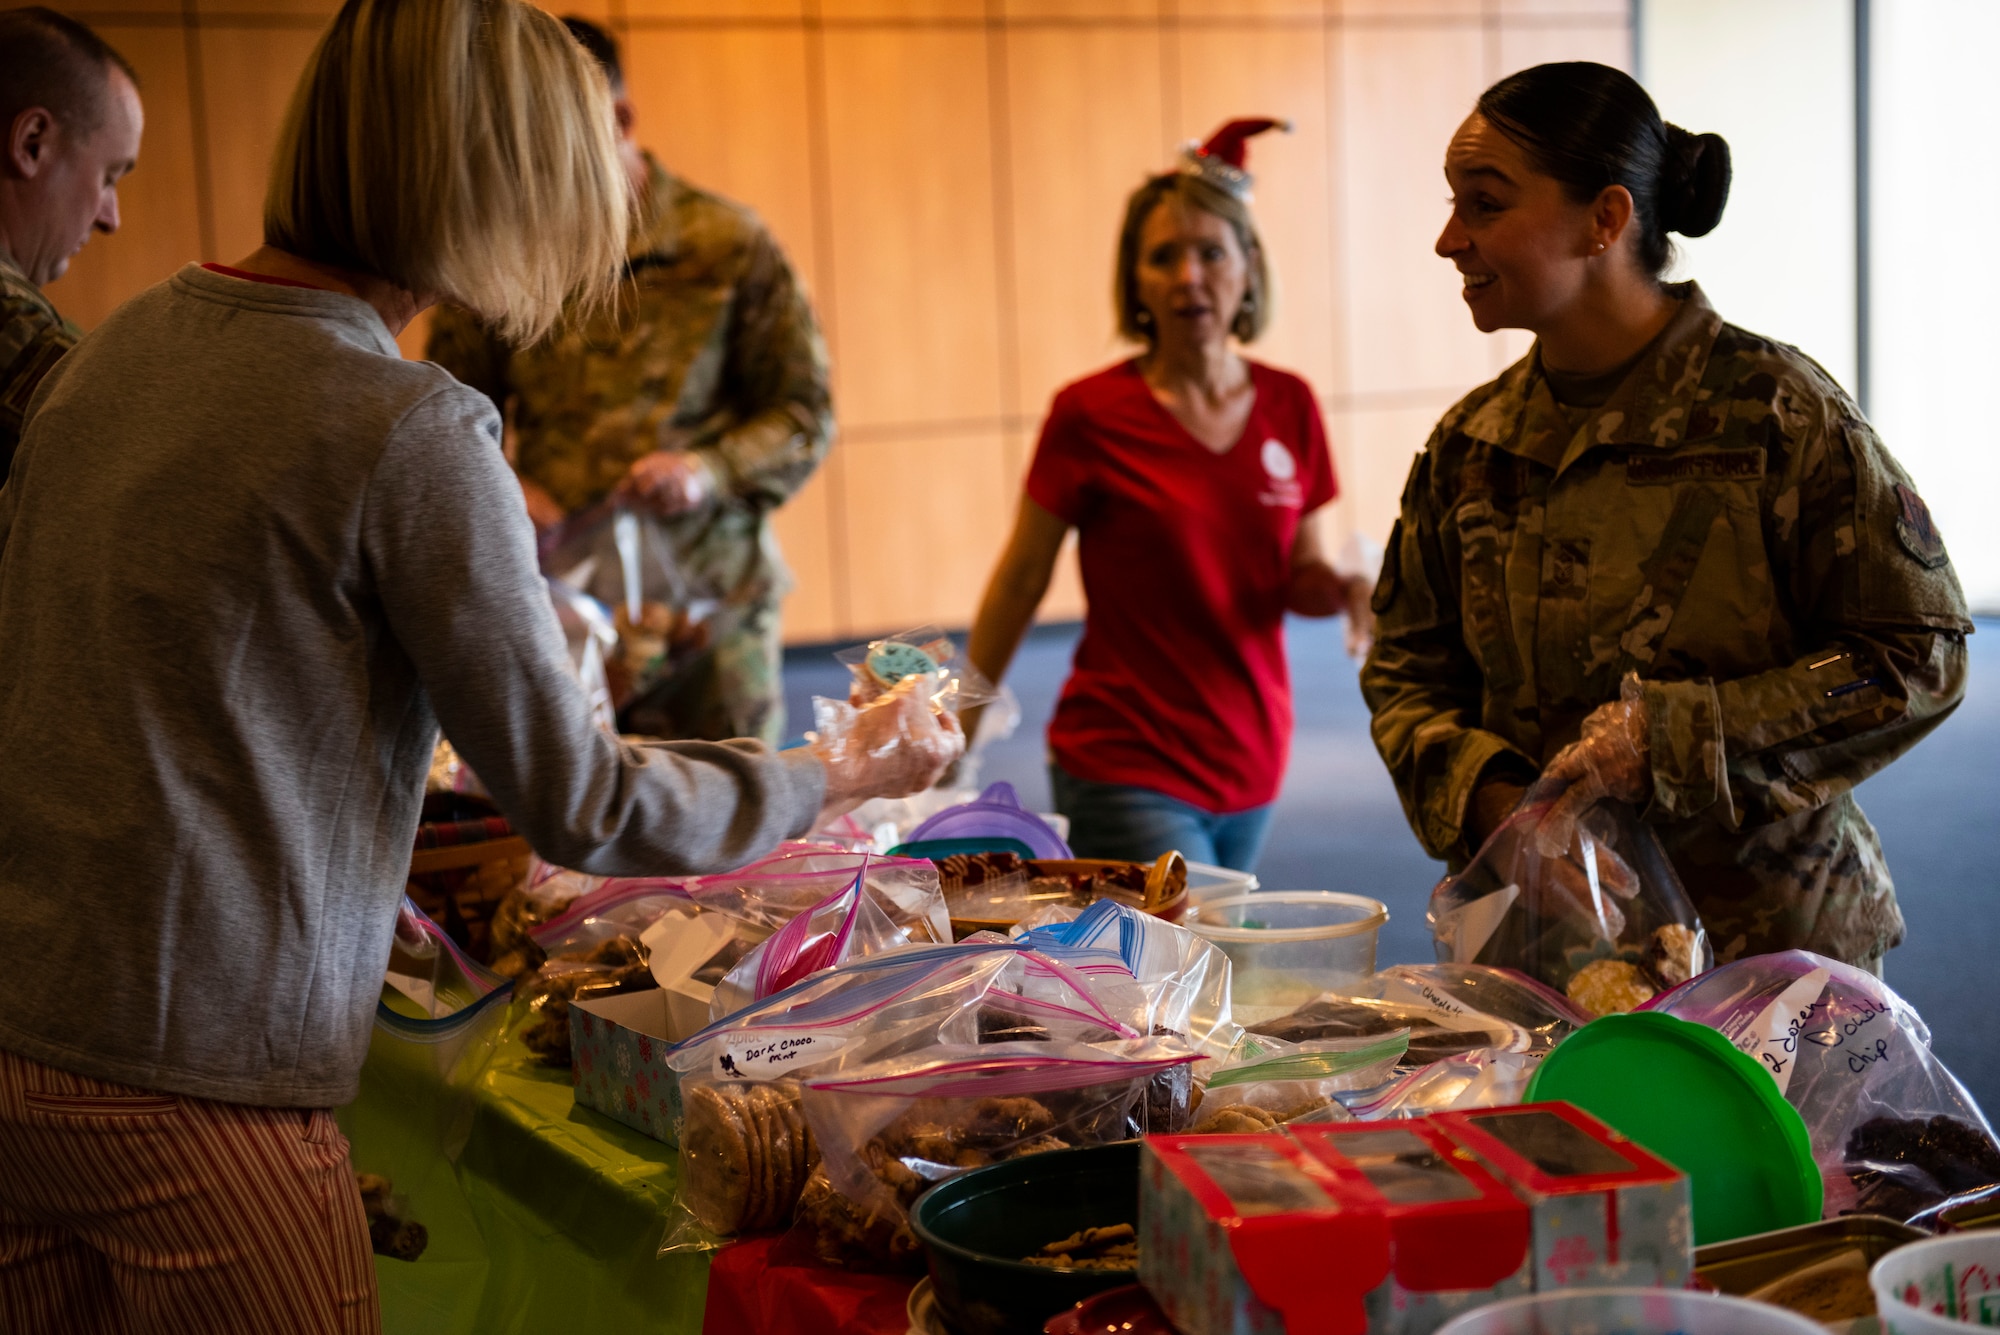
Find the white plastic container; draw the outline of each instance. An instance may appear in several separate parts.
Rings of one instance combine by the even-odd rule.
[[[1956,1335],[1969,1329],[2000,1327],[2000,1231],[1979,1231],[1910,1243],[1886,1254],[1871,1268],[1870,1277],[1883,1330],[1892,1335]]]
[[[1191,907],[1184,924],[1222,949],[1231,958],[1232,1006],[1237,1021],[1252,1024],[1283,1014],[1327,991],[1350,987],[1374,973],[1378,933],[1390,916],[1383,902],[1362,896],[1326,891],[1276,890],[1216,897]]]
[[[1627,1335],[1826,1335],[1826,1328],[1802,1316],[1774,1306],[1733,1297],[1676,1290],[1628,1288],[1563,1290],[1503,1301],[1461,1315],[1439,1328],[1435,1335]]]
[[[1190,905],[1198,905],[1214,899],[1255,892],[1260,884],[1255,874],[1189,860],[1187,885]]]

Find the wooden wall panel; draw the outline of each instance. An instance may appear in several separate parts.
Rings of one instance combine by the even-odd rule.
[[[1000,15],[1010,21],[1035,20],[1055,20],[1071,26],[1092,19],[1112,19],[1133,21],[1159,20],[1162,12],[1162,0],[998,0]]]
[[[1133,348],[1116,336],[1111,294],[1118,228],[1129,192],[1171,160],[1162,127],[1161,40],[1153,30],[1040,28],[1010,33],[1005,37],[1011,159],[1012,239],[1019,393],[1015,411],[1038,421],[1059,386],[1130,354]]]
[[[168,277],[184,263],[202,258],[199,212],[193,188],[195,153],[184,34],[178,27],[102,25],[97,31],[133,64],[139,75],[146,118],[137,169],[119,185],[120,229],[109,237],[97,233],[72,260],[67,275],[49,288],[48,296],[61,312],[84,328],[93,327],[128,297]]]
[[[995,432],[955,436],[854,441],[844,445],[851,635],[883,633],[919,624],[967,625],[1013,516],[1003,436]]]
[[[1508,26],[1501,30],[1499,46],[1500,64],[1496,78],[1545,62],[1587,60],[1629,70],[1632,52],[1631,34],[1623,24],[1600,23],[1594,26],[1579,25],[1553,26]]]
[[[1481,383],[1497,369],[1487,344],[1470,324],[1452,266],[1432,251],[1449,211],[1441,164],[1449,138],[1487,84],[1484,37],[1476,28],[1349,28],[1340,35],[1343,98],[1337,119],[1350,167],[1346,180],[1345,236],[1340,240],[1349,296],[1341,311],[1348,327],[1350,382],[1357,394],[1370,396]]]
[[[1336,348],[1331,249],[1333,148],[1330,141],[1328,47],[1320,28],[1256,27],[1183,27],[1176,40],[1176,60],[1181,76],[1180,112],[1186,139],[1203,137],[1229,118],[1264,115],[1292,120],[1292,134],[1268,133],[1249,142],[1249,165],[1255,180],[1254,209],[1275,285],[1274,319],[1252,351],[1258,358],[1303,374],[1323,397],[1346,389]]]
[[[835,598],[838,575],[833,538],[833,501],[838,490],[831,461],[774,515],[773,526],[785,558],[794,574],[795,587],[781,605],[785,637],[797,642],[814,642],[838,637],[844,618]]]
[[[627,81],[638,117],[636,135],[670,169],[693,183],[755,208],[810,288],[816,275],[804,33],[796,28],[768,27],[639,29],[626,38],[624,56]]]
[[[317,32],[303,29],[259,28],[202,28],[199,33],[216,259],[226,263],[242,258],[262,244],[262,211],[271,158],[289,99],[317,40]]]
[[[843,639],[925,620],[968,621],[1010,526],[1037,425],[1055,387],[1120,357],[1106,295],[1120,206],[1133,184],[1168,164],[1179,143],[1236,114],[1289,114],[1300,133],[1256,142],[1257,209],[1280,285],[1277,323],[1255,354],[1305,373],[1324,397],[1344,491],[1335,526],[1384,537],[1411,457],[1446,404],[1523,352],[1525,335],[1480,336],[1469,325],[1450,266],[1430,252],[1444,218],[1443,147],[1481,89],[1505,71],[1552,58],[1629,61],[1628,0],[576,0],[548,8],[606,19],[623,38],[643,139],[688,178],[757,209],[818,297],[833,349],[842,437],[826,469],[776,520],[800,583],[786,605],[793,640]],[[186,258],[236,259],[259,243],[267,159],[286,103],[331,0],[98,0],[84,9],[142,68],[150,123],[140,171],[125,188],[122,233],[92,242],[51,297],[87,325]],[[1072,547],[1043,608],[1044,620],[1082,611]],[[400,341],[415,356],[425,335],[421,319]]]
[[[1394,409],[1353,411],[1330,414],[1329,430],[1333,440],[1342,493],[1336,518],[1340,537],[1356,530],[1378,543],[1385,542],[1399,509],[1399,500],[1414,455],[1421,451],[1437,421],[1457,396],[1443,394],[1429,401]]]
[[[829,156],[828,194],[837,307],[831,322],[841,414],[851,433],[886,424],[996,422],[1002,410],[992,151],[985,33],[946,29],[834,29],[824,35]]]

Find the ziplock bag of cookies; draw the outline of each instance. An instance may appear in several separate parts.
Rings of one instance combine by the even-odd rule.
[[[835,658],[850,670],[852,681],[847,703],[859,708],[912,676],[930,678],[933,701],[937,708],[957,713],[971,707],[990,703],[999,696],[989,681],[973,666],[950,635],[933,626],[924,625],[835,652]]]
[[[535,943],[550,954],[576,951],[620,934],[643,937],[665,918],[716,915],[735,926],[729,935],[739,946],[707,982],[714,985],[748,952],[800,914],[809,912],[849,887],[862,873],[862,894],[904,941],[950,942],[949,922],[934,865],[925,859],[882,857],[794,845],[736,871],[697,877],[600,879],[559,914],[532,930]]]
[[[513,996],[528,1018],[520,1033],[525,1046],[549,1065],[571,1065],[570,1002],[579,999],[655,988],[645,945],[636,937],[625,935],[603,939],[594,945],[551,955],[534,971],[522,976],[514,985]]]
[[[1111,899],[1097,899],[1071,921],[1032,928],[1016,938],[1041,950],[1099,948],[1115,952],[1146,996],[1147,1010],[1143,1026],[1149,1032],[1180,1037],[1205,1057],[1222,1059],[1235,1049],[1244,1032],[1231,1015],[1229,957],[1215,945],[1186,928]]]
[[[1096,995],[1102,989],[1067,964],[1011,942],[918,947],[856,960],[816,973],[717,1022],[674,1047],[667,1065],[685,1080],[705,1075],[738,1079],[791,1078],[833,1059],[864,1061],[950,1044],[977,1045],[994,1035],[1033,1040],[1067,1039],[1112,1040],[1140,1037],[1139,1032],[1101,1004]]]
[[[675,554],[676,543],[667,523],[657,516],[608,501],[577,514],[541,539],[540,548],[542,573],[610,608],[617,643],[605,656],[611,699],[618,709],[661,685],[722,639],[741,614],[745,598],[760,595],[759,589],[726,590],[709,580],[694,578]]]
[[[853,959],[877,955],[909,943],[908,931],[895,925],[865,890],[866,863],[847,885],[795,916],[747,953],[716,985],[710,1008],[711,1019],[722,1018],[821,971]]]
[[[1926,1226],[1958,1196],[2000,1184],[2000,1145],[1978,1104],[1932,1052],[1929,1028],[1911,1005],[1873,974],[1806,951],[1789,951],[1725,963],[1655,1001],[1649,1008],[1715,1029],[1764,1068],[1805,1121],[1823,1181],[1825,1216],[1856,1212],[1880,1214]]]
[[[1407,1047],[1407,1032],[1361,1039],[1321,1040],[1299,1044],[1247,1034],[1229,1060],[1215,1066],[1201,1086],[1201,1095],[1188,1130],[1194,1134],[1235,1134],[1268,1132],[1288,1123],[1350,1120],[1351,1116],[1335,1095],[1375,1088],[1391,1078]]]
[[[1338,993],[1327,993],[1287,1014],[1256,1023],[1253,1033],[1294,1042],[1363,1037],[1407,1029],[1410,1043],[1403,1064],[1413,1068],[1481,1049],[1542,1055],[1591,1018],[1567,998],[1520,972],[1476,964],[1384,965],[1375,974]]]
[[[1656,835],[1622,802],[1605,799],[1573,819],[1566,813],[1558,822],[1567,841],[1550,851],[1552,800],[1528,800],[1494,832],[1463,871],[1442,881],[1432,893],[1428,915],[1439,962],[1488,965],[1517,970],[1562,993],[1591,1016],[1630,1010],[1707,968],[1713,960],[1706,933]]]
[[[800,1085],[794,1080],[743,1080],[705,1075],[682,1082],[683,1117],[680,1134],[680,1190],[682,1203],[701,1227],[719,1238],[776,1227],[789,1222],[805,1182],[819,1161],[819,1152],[804,1116]]]
[[[675,1047],[666,1058],[683,1088],[683,1168],[678,1209],[662,1252],[713,1250],[738,1230],[760,1227],[769,1210],[783,1211],[798,1189],[785,1178],[753,1199],[749,1194],[749,1148],[735,1149],[741,1127],[774,1096],[760,1093],[757,1108],[745,1104],[751,1086],[790,1084],[836,1061],[852,1064],[949,1045],[1002,1047],[1009,1039],[1040,1045],[1075,1034],[1115,1041],[1139,1036],[1096,1002],[1096,987],[1067,965],[1011,942],[918,947],[855,961],[820,972],[717,1023]]]
[[[1065,1042],[949,1045],[884,1061],[855,1064],[840,1062],[804,1080],[806,1115],[822,1153],[822,1165],[800,1196],[797,1223],[823,1261],[845,1267],[891,1270],[921,1268],[920,1250],[908,1225],[908,1208],[929,1185],[963,1171],[1027,1154],[1126,1139],[1133,1110],[1156,1075],[1196,1060],[1185,1046],[1168,1040],[1143,1039],[1098,1045]]]

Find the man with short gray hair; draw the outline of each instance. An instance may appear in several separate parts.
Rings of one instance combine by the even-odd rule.
[[[135,167],[144,122],[136,76],[128,62],[87,26],[43,6],[0,10],[0,202],[0,485],[6,480],[30,399],[49,370],[77,341],[81,333],[60,316],[40,290],[60,277],[94,230],[110,234],[120,225],[116,184]]]

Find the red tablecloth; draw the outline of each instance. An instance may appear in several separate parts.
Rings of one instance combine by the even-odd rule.
[[[742,1240],[713,1253],[702,1327],[705,1335],[849,1335],[904,1335],[909,1329],[906,1308],[913,1281],[907,1277],[858,1274],[794,1261],[780,1251],[783,1235]]]

